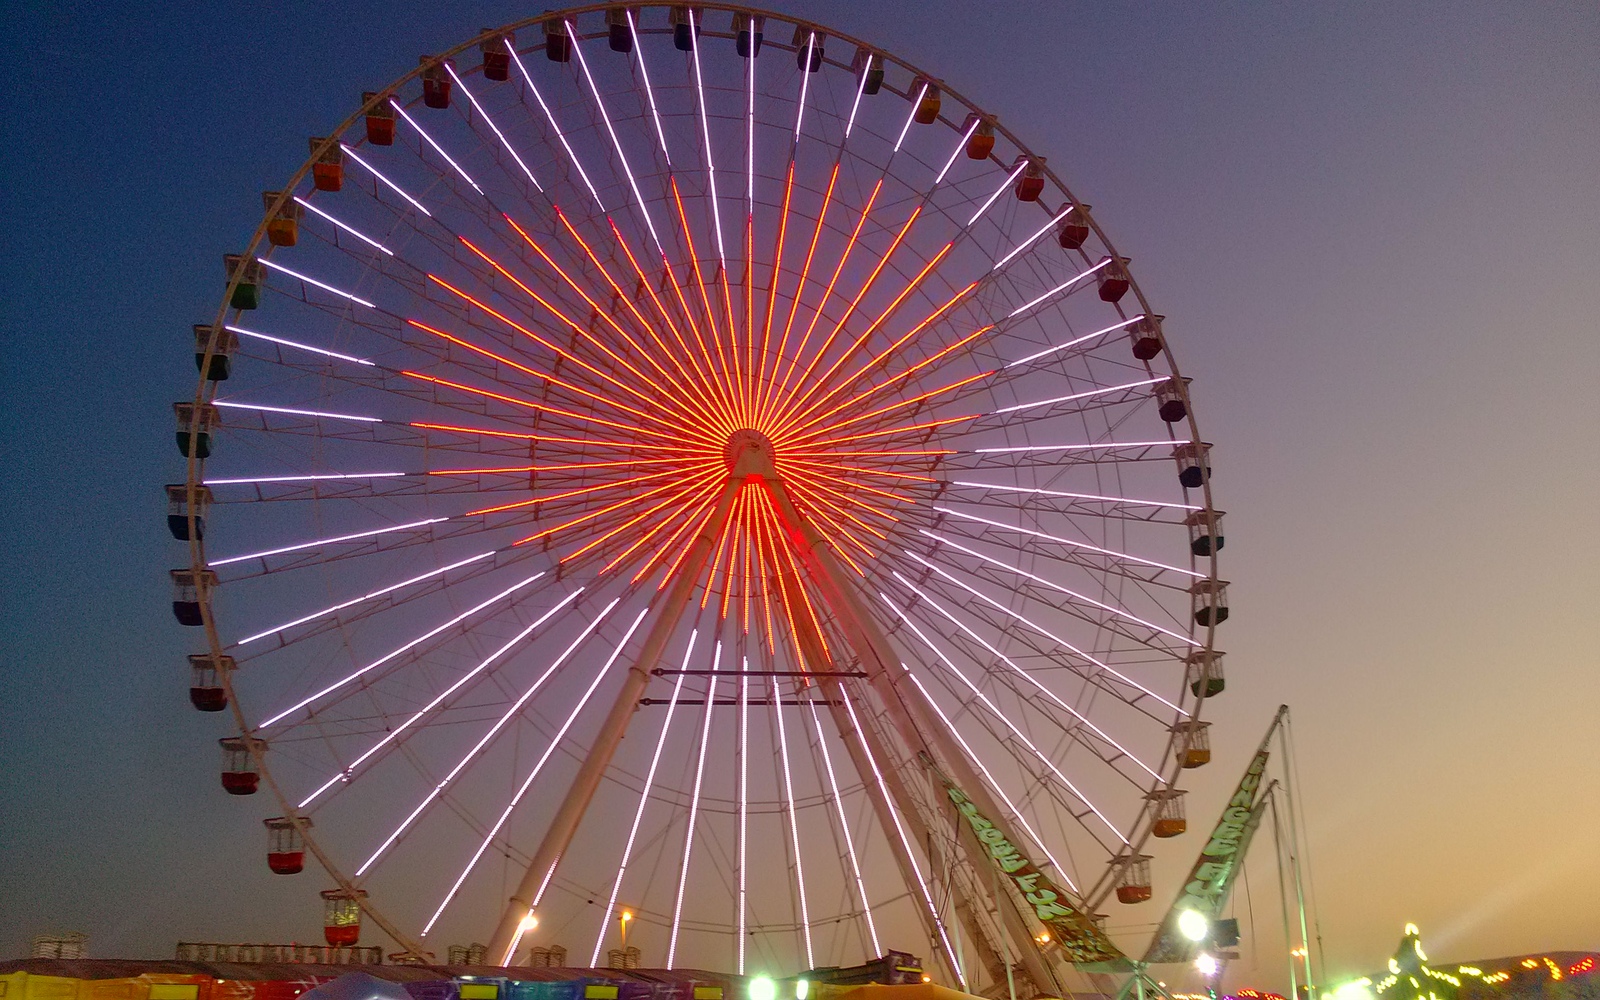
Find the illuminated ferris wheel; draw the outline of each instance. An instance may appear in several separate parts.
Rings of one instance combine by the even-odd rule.
[[[243,253],[226,257],[226,296],[214,322],[196,327],[197,391],[175,409],[188,480],[168,488],[172,534],[188,543],[189,565],[173,572],[177,618],[204,631],[190,695],[199,709],[231,712],[238,730],[222,741],[226,790],[266,795],[271,871],[299,873],[309,851],[344,899],[414,956],[477,937],[497,963],[555,943],[592,965],[625,934],[649,965],[796,970],[920,948],[942,980],[979,990],[1013,969],[1045,989],[1053,962],[1050,940],[958,834],[948,790],[963,792],[1088,913],[1150,898],[1150,841],[1184,831],[1181,772],[1209,758],[1200,706],[1224,686],[1212,633],[1227,614],[1207,456],[1160,324],[1105,234],[1037,154],[934,76],[825,27],[746,7],[586,5],[482,33],[362,100],[277,193]]]

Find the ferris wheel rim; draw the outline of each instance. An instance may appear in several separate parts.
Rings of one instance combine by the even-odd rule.
[[[995,130],[1036,161],[1031,149],[1001,124],[936,77],[876,46],[836,31],[826,25],[743,4],[707,3],[701,9],[751,14],[825,33],[832,39],[859,46],[919,77],[937,81],[943,93],[970,111],[995,122]],[[573,7],[521,20],[478,34],[434,59],[432,66],[505,32],[607,10],[667,7],[672,5],[602,3]],[[244,275],[240,271],[228,282],[204,352],[205,360],[194,398],[195,408],[191,432],[198,430],[200,408],[216,399],[217,384],[204,378],[228,318],[233,291]],[[190,523],[189,542],[191,571],[199,575],[209,570],[203,537],[194,527],[195,496],[206,486],[200,476],[200,461],[192,449],[185,464]],[[292,197],[320,155],[316,149],[287,182],[276,206],[270,206],[243,252],[247,259],[256,257],[266,236],[268,218]],[[418,78],[427,66],[420,66],[389,84],[332,131],[323,148],[328,149],[359,123],[366,112]],[[348,877],[319,845],[309,829],[301,829],[307,846],[340,888],[353,891],[360,887],[359,881]],[[293,801],[279,786],[263,753],[255,752],[257,764],[285,817],[295,822],[299,814]],[[420,946],[390,922],[376,905],[363,900],[362,909],[407,952],[421,954]],[[221,640],[209,599],[202,599],[199,607],[212,657],[223,657],[230,646]],[[248,738],[255,732],[232,688],[232,679],[224,673],[222,679],[239,733]],[[1108,867],[1095,887],[1087,892],[1084,901],[1093,907],[1110,893],[1118,869]],[[1172,789],[1178,776],[1169,741],[1162,778],[1149,791]],[[1136,823],[1145,829],[1128,843],[1127,856],[1130,862],[1150,834],[1145,809]],[[1046,163],[1041,166],[1046,177],[1072,205],[1079,202]],[[1086,217],[1098,239],[1115,259],[1117,251],[1093,214]],[[1173,440],[1202,444],[1191,405],[1187,412],[1188,437]],[[1132,273],[1128,281],[1144,316],[1153,314]],[[1184,383],[1169,346],[1163,339],[1162,349],[1172,378]],[[1203,509],[1213,511],[1210,477],[1202,478]],[[1205,628],[1203,648],[1209,653],[1214,647],[1215,621]],[[1198,723],[1205,699],[1199,698],[1186,720]],[[1210,559],[1210,582],[1218,582],[1217,560]],[[574,34],[574,44],[601,36]],[[767,44],[783,51],[791,47],[770,40]],[[480,67],[468,67],[462,74],[481,72]],[[1120,304],[1115,308],[1127,318]],[[843,67],[835,59],[828,64]]]

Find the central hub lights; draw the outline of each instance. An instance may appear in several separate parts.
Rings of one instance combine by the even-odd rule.
[[[769,439],[761,432],[751,429],[743,429],[732,432],[724,449],[724,459],[730,471],[739,471],[742,465],[745,472],[768,470],[772,469],[773,457],[773,448]]]

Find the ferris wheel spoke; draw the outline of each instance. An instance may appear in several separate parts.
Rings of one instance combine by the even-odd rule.
[[[405,523],[327,537],[229,557],[208,560],[208,565],[214,568],[259,560],[265,565],[267,559],[274,556],[337,545],[354,541],[369,539],[381,535],[405,531],[416,531],[447,521],[451,518],[435,517]]]
[[[391,97],[388,103],[448,165],[479,194],[486,196],[484,191],[477,183],[409,113],[403,104]]]
[[[1132,405],[1143,405],[1155,398],[1155,389],[1173,383],[1172,377],[1163,375],[1152,378],[1076,392],[1054,397],[1015,404],[995,410],[979,418],[969,431],[975,434],[992,429],[1083,413],[1090,410]],[[975,386],[965,395],[974,395],[978,392]]]
[[[781,761],[788,822],[793,852],[796,886],[799,900],[800,920],[802,926],[807,966],[815,968],[815,957],[811,930],[810,913],[805,890],[805,883],[801,844],[796,808],[787,738],[781,703],[780,688],[776,678],[771,678],[770,690],[773,713],[779,746],[779,757]]]
[[[1034,828],[1023,811],[1016,805],[1000,783],[984,764],[982,758],[971,746],[914,672],[907,667],[907,675],[943,724],[952,734],[969,762],[976,767],[986,783],[999,797],[1008,812],[1020,825],[1049,865],[1055,869],[1066,881],[1073,892],[1081,892],[1068,869],[1061,865],[1050,850],[1046,841]]]
[[[349,686],[372,672],[393,662],[412,650],[441,634],[459,625],[479,612],[507,598],[545,576],[547,571],[541,570],[395,648],[383,656],[363,666],[258,724],[257,731],[268,729],[302,710],[307,710],[307,718],[313,718],[355,692],[347,690]],[[323,701],[336,693],[338,697],[330,701]],[[310,708],[320,702],[324,702],[321,708]],[[372,683],[368,680],[363,687]]]
[[[1186,591],[1190,589],[1194,581],[1207,578],[1207,574],[1109,549],[1020,526],[1013,525],[935,504],[932,509],[943,515],[995,529],[1002,533],[1041,539],[1067,550],[1062,561],[1098,572],[1109,572],[1127,576],[1145,583]],[[1082,553],[1096,553],[1122,566],[1103,566],[1077,557]],[[979,529],[978,534],[965,536],[970,540],[993,542],[997,540],[994,533]],[[1143,566],[1160,572],[1152,575],[1141,575],[1133,571],[1135,566]],[[942,518],[937,523],[948,529],[955,527]],[[1168,578],[1172,576],[1180,577],[1175,581]]]
[[[927,635],[905,611],[897,605],[884,593],[878,596],[934,655],[990,713],[997,720],[1012,734],[1013,739],[1026,748],[1060,785],[1091,811],[1112,834],[1126,846],[1128,841],[1116,824],[1037,746],[1017,724],[1013,721],[974,683],[954,663]]]
[[[648,803],[663,750],[698,636],[698,627],[690,635],[680,671],[676,675],[652,758],[640,794],[638,803],[597,934],[591,965],[598,968],[599,956],[616,902],[631,859],[643,814]]]
[[[704,775],[704,770],[715,703],[716,673],[720,668],[722,643],[719,638],[715,643],[712,665],[713,674],[707,687],[693,787],[687,820],[682,858],[673,913],[665,967],[670,970],[675,966],[676,952],[682,917],[683,904],[692,854]]]
[[[544,193],[545,189],[540,183],[484,107],[456,73],[452,65],[447,60],[442,64],[456,85],[465,96],[482,121],[487,124],[502,146],[516,163],[536,191]]]
[[[593,314],[603,320],[670,385],[674,392],[667,395],[676,397],[680,393],[696,406],[693,415],[715,426],[721,422],[721,415],[716,413],[694,383],[686,383],[671,373],[653,353],[642,345],[613,318],[609,310],[604,308],[561,268],[525,230],[507,216],[506,220],[518,234],[590,307]],[[593,265],[597,268],[613,290],[613,302],[626,302],[642,327],[652,336],[663,353],[675,362],[654,330],[633,305],[580,236],[579,241]],[[557,214],[567,230],[577,237],[576,231],[557,208]],[[685,375],[679,363],[679,376]],[[649,382],[641,373],[639,377]]]
[[[1089,606],[1112,616],[1111,620],[1095,623],[1101,627],[1112,628],[1127,638],[1153,648],[1168,650],[1175,648],[1202,648],[1203,644],[1182,633],[1158,625],[1115,605],[1104,602],[967,546],[963,545],[948,537],[925,529],[918,529],[918,534],[935,542],[943,548],[960,552],[977,560],[984,566],[1000,568],[1010,577],[1019,577],[1046,590],[1069,598],[1069,606],[1061,609],[1090,621],[1081,611],[1073,611],[1071,605]],[[1131,623],[1148,630],[1151,635],[1134,632],[1121,623]],[[1158,635],[1175,641],[1171,644],[1159,644]]]
[[[820,437],[857,424],[864,423],[908,407],[917,408],[920,404],[937,397],[948,396],[955,400],[961,397],[960,390],[976,383],[988,380],[995,372],[987,371],[969,376],[917,395],[900,399],[864,413],[831,422],[826,427],[806,433],[796,433],[784,440],[804,445]]]
[[[813,700],[808,706],[816,738],[828,780],[828,786],[837,817],[838,827],[843,837],[850,866],[850,874],[860,903],[872,954],[882,954],[879,939],[861,868],[839,784],[815,702]]]
[[[1007,483],[996,483],[962,480],[944,480],[941,484],[945,489],[970,490],[982,495],[984,504],[1002,503],[1019,511],[1040,509],[1067,515],[1084,515],[1139,522],[1181,525],[1188,514],[1205,509],[1198,505],[1166,501],[1055,490]],[[1007,499],[995,500],[996,495]]]
[[[510,57],[515,63],[529,91],[533,93],[550,126],[602,213],[606,211],[604,204],[578,157],[573,150],[558,122],[533,80],[514,45],[508,39],[505,44]],[[564,22],[573,41],[574,50],[578,48],[577,33],[570,20]]]
[[[581,587],[572,591],[525,628],[402,722],[299,802],[295,808],[305,810],[337,784],[351,782],[363,765],[408,733],[421,720],[435,709],[449,701],[456,693],[469,685],[493,664],[511,650],[519,646],[532,634],[579,598],[583,591]],[[518,711],[556,670],[553,665],[533,683],[525,696],[515,704],[514,711]]]
[[[433,218],[432,214],[413,196],[368,162],[347,144],[340,142],[340,148],[343,153],[363,168],[377,180],[403,199],[425,217]]]
[[[424,937],[428,934],[460,889],[544,767],[607,671],[602,669],[597,675],[590,687],[512,797],[421,932]],[[595,630],[619,602],[619,598],[614,599],[592,619],[560,655],[551,670],[560,666]],[[620,644],[608,663],[607,668],[614,662],[620,649]]]
[[[532,687],[495,721],[485,734],[424,797],[356,871],[357,878],[366,874],[389,850],[404,837],[421,816],[430,809],[455,779],[475,762],[484,749],[509,722],[521,714],[527,702],[549,676],[558,670],[565,658],[565,653],[555,661]],[[640,612],[614,647],[608,660],[592,679],[589,687],[551,743],[552,747],[558,745],[595,690],[607,676],[646,614],[647,609]]]
[[[1153,780],[1162,781],[1161,775],[1147,764],[1136,754],[1106,732],[996,647],[897,570],[891,574],[900,583],[994,658],[987,665],[974,656],[973,660],[988,677],[1004,676],[1008,686],[1017,696],[1020,704],[1028,704],[1033,697],[1010,684],[1011,675],[1018,677],[1040,694],[1077,720],[1076,725],[1067,725],[1052,713],[1044,711],[1039,713],[1121,775],[1126,776],[1114,767],[1117,759],[1125,759],[1132,762]],[[1101,743],[1084,738],[1081,731],[1085,726]],[[1003,674],[995,669],[995,663],[1006,665],[1010,672]]]
[[[341,611],[388,595],[425,581],[435,581],[445,574],[460,568],[477,564],[498,554],[499,550],[490,550],[462,559],[457,560],[396,583],[386,585],[355,598],[348,599],[247,636],[235,643],[233,648],[238,648],[273,635],[279,636],[280,645],[286,645],[290,641],[283,638],[282,633],[337,613]]]
[[[1010,620],[1026,626],[1029,631],[1050,641],[1051,647],[1040,652],[1067,653],[1071,656],[1064,661],[1081,677],[1095,684],[1103,690],[1165,725],[1170,724],[1171,716],[1161,716],[1142,704],[1146,699],[1153,700],[1174,713],[1181,713],[1179,706],[1080,647],[959,579],[954,574],[912,551],[904,550],[905,555],[940,578],[981,602],[977,607],[968,602],[963,605],[974,612],[988,606]],[[1028,634],[991,620],[992,628],[1020,639]],[[1131,697],[1125,690],[1105,681],[1108,676],[1139,693]],[[1088,664],[1096,669],[1091,672],[1083,669],[1076,664]]]
[[[390,257],[394,257],[394,252],[376,240],[366,235],[352,226],[342,221],[305,198],[295,195],[293,199],[296,203],[335,226],[338,230],[347,233],[373,248]]]

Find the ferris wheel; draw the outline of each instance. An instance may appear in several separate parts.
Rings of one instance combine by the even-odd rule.
[[[362,913],[413,957],[476,937],[501,965],[555,944],[581,966],[630,941],[650,966],[798,970],[919,948],[942,980],[980,990],[1014,968],[1046,988],[1052,946],[956,834],[948,788],[959,788],[1089,914],[1149,899],[1151,841],[1184,832],[1182,772],[1209,759],[1201,706],[1225,684],[1213,634],[1227,612],[1207,454],[1161,325],[1103,230],[1035,152],[935,76],[825,26],[737,5],[576,7],[481,33],[363,99],[280,190],[262,195],[266,217],[242,253],[225,257],[227,287],[215,320],[195,327],[196,393],[174,409],[187,480],[169,487],[169,525],[190,556],[173,574],[175,615],[205,637],[191,660],[196,708],[231,712],[237,730],[222,740],[226,791],[265,794],[270,870],[292,876],[314,855],[348,918],[328,941],[353,944]]]

